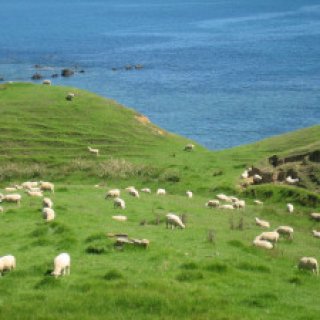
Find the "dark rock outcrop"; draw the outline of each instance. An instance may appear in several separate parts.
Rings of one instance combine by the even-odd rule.
[[[41,74],[37,73],[36,73],[32,75],[31,79],[34,80],[39,80],[43,78],[43,76]]]
[[[66,68],[61,71],[61,76],[65,77],[69,77],[74,75],[74,71],[70,69]]]

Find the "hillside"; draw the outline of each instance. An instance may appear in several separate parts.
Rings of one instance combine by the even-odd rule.
[[[320,306],[314,300],[320,293],[318,279],[310,272],[297,270],[297,261],[303,256],[314,256],[319,260],[319,239],[312,237],[311,230],[320,230],[319,222],[309,219],[310,212],[320,211],[320,199],[318,193],[295,186],[266,184],[241,188],[239,176],[249,166],[268,166],[268,158],[275,154],[282,158],[317,150],[320,131],[319,126],[268,139],[254,144],[212,153],[199,145],[191,153],[183,150],[189,140],[166,132],[150,123],[142,116],[109,100],[85,91],[72,88],[17,83],[0,86],[1,131],[0,136],[0,193],[6,193],[4,188],[26,180],[52,180],[55,184],[55,193],[44,193],[54,201],[55,221],[44,222],[41,215],[42,199],[28,196],[24,190],[15,191],[22,195],[21,206],[6,202],[0,203],[4,210],[0,215],[0,255],[13,254],[17,260],[17,268],[1,278],[0,319],[140,319],[215,319],[220,320],[319,319]],[[271,231],[281,225],[290,225],[294,230],[293,240],[282,237],[272,250],[263,250],[252,246],[253,239],[263,231],[253,222],[256,216],[271,222]],[[206,207],[205,203],[221,192],[245,198],[246,208],[233,211]],[[71,256],[71,275],[55,279],[50,275],[55,255],[67,251]],[[150,240],[148,249],[136,246],[115,246],[110,234],[127,234],[130,238]],[[121,189],[121,197],[126,201],[126,209],[114,208],[112,200],[105,200],[106,190],[117,187]],[[165,217],[170,211],[184,218],[186,229],[166,229]],[[130,185],[152,188],[152,194],[141,193],[139,199],[131,196],[123,189]],[[101,156],[97,157],[87,151],[87,145],[100,149]],[[292,201],[296,210],[291,215],[286,212],[286,201]],[[165,196],[156,196],[155,189],[164,186],[169,193]],[[112,215],[126,215],[128,220],[124,222],[114,221]],[[74,101],[65,101],[67,92],[76,92]],[[257,197],[265,203],[261,206],[256,206],[252,200]],[[195,196],[188,200],[185,190],[192,190]]]

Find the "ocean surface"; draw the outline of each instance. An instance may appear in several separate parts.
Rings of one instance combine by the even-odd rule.
[[[66,67],[76,67],[86,73],[76,73],[73,77],[52,79],[54,84],[74,86],[90,90],[113,99],[146,115],[156,124],[170,131],[186,136],[212,149],[222,149],[259,140],[266,137],[320,123],[320,0],[121,0],[113,1],[103,0],[0,0],[0,76],[7,80],[28,81],[36,71],[33,65],[38,64],[49,67],[39,72],[48,77]],[[125,70],[124,65],[142,64],[144,68],[140,70]]]

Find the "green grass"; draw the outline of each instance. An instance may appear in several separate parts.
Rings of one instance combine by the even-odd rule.
[[[319,280],[309,272],[301,272],[295,267],[300,256],[315,256],[319,259],[319,239],[312,238],[311,231],[320,227],[308,217],[310,212],[320,210],[318,194],[301,188],[269,185],[256,187],[243,192],[237,188],[238,178],[245,167],[261,161],[274,153],[288,154],[298,148],[317,143],[320,132],[319,126],[262,141],[255,144],[212,153],[197,144],[195,152],[183,152],[183,146],[191,141],[169,133],[159,134],[155,126],[142,124],[135,119],[136,113],[108,100],[78,89],[26,84],[11,84],[0,86],[0,107],[2,128],[0,135],[0,188],[26,180],[52,180],[56,184],[53,198],[56,217],[55,222],[45,223],[41,217],[41,199],[29,198],[24,192],[20,209],[13,204],[3,204],[5,211],[0,216],[1,255],[12,254],[17,257],[17,269],[1,277],[0,318],[21,319],[213,319],[223,320],[280,319],[319,319],[320,308],[315,299],[320,293]],[[290,225],[295,229],[294,241],[282,239],[273,251],[260,250],[252,246],[252,239],[262,231],[253,223],[256,216],[269,220],[272,230],[280,225]],[[203,204],[221,191],[246,198],[247,209],[232,212],[206,208]],[[104,200],[106,189],[113,187],[125,188],[130,185],[152,188],[153,194],[141,194],[141,199],[136,199],[121,191],[127,207],[124,211],[113,207],[112,200]],[[54,257],[60,252],[69,252],[72,259],[71,276],[55,279],[50,275]],[[146,238],[151,241],[148,249],[134,247],[114,248],[113,239],[105,236],[109,233],[126,233],[133,238]],[[185,230],[167,230],[164,221],[168,211],[186,215],[187,225]],[[97,159],[86,151],[88,145],[100,148],[101,156]],[[285,205],[288,200],[293,202],[296,209],[293,215],[286,214]],[[153,193],[157,187],[166,187],[168,195],[161,198]],[[112,220],[111,215],[126,214],[129,220],[123,223]],[[64,99],[68,91],[79,93],[72,103]],[[252,205],[255,195],[266,201],[262,207]],[[189,189],[195,193],[194,199],[187,199],[184,193]],[[98,183],[103,184],[99,189],[93,186]]]

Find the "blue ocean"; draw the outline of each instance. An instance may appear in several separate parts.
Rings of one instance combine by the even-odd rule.
[[[0,0],[0,79],[18,81],[31,81],[30,77],[36,72],[34,65],[39,64],[46,67],[38,72],[48,77],[66,67],[86,71],[67,78],[60,77],[52,79],[54,84],[80,87],[113,99],[146,115],[156,124],[168,130],[193,139],[211,149],[222,149],[252,142],[277,134],[320,123],[320,0],[119,0],[115,1],[107,0]],[[125,65],[143,64],[143,69],[126,70]]]

